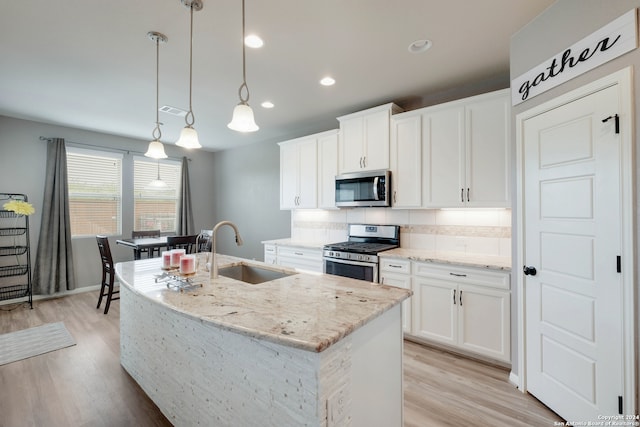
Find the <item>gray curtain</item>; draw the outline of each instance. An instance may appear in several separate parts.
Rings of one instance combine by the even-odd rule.
[[[190,184],[189,179],[188,160],[185,156],[182,159],[181,173],[180,190],[178,210],[178,222],[177,233],[180,235],[190,235],[195,234],[195,230],[191,200]]]
[[[34,294],[52,294],[62,291],[76,289],[72,252],[67,177],[66,149],[64,139],[54,138],[48,142],[44,194],[42,206],[42,218],[33,279],[34,289]]]

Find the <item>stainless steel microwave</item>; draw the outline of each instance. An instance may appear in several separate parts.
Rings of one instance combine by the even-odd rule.
[[[391,190],[391,174],[389,170],[375,170],[342,174],[335,177],[335,203],[337,207],[387,207],[391,205],[390,188]]]

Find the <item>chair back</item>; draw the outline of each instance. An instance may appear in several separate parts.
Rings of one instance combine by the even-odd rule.
[[[131,237],[134,238],[155,237],[160,237],[161,235],[161,231],[159,230],[143,230],[139,231],[132,231],[132,233]]]
[[[167,245],[169,250],[178,248],[185,249],[187,254],[193,253],[195,248],[196,243],[197,235],[185,235],[183,236],[167,236]]]
[[[211,245],[212,231],[210,228],[209,230],[203,229],[197,237],[197,252],[207,252],[211,251]]]
[[[104,272],[109,273],[113,272],[113,261],[107,236],[101,235],[96,236],[102,264]]]

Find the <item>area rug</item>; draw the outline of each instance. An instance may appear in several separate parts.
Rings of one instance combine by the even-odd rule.
[[[6,364],[72,346],[76,344],[74,339],[62,322],[45,324],[40,326],[0,335],[0,366]]]

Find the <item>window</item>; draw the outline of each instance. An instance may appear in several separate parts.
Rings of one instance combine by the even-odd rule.
[[[158,229],[162,232],[177,232],[177,215],[181,166],[180,162],[165,160],[160,161],[152,160],[137,156],[134,160],[134,222],[133,229],[137,231],[154,230]],[[158,178],[165,183],[166,187],[156,187],[149,185]]]
[[[68,147],[67,152],[67,162],[71,231],[73,237],[87,236],[100,234],[109,235],[121,235],[122,221],[122,187],[121,183],[122,171],[122,154],[112,153]]]

